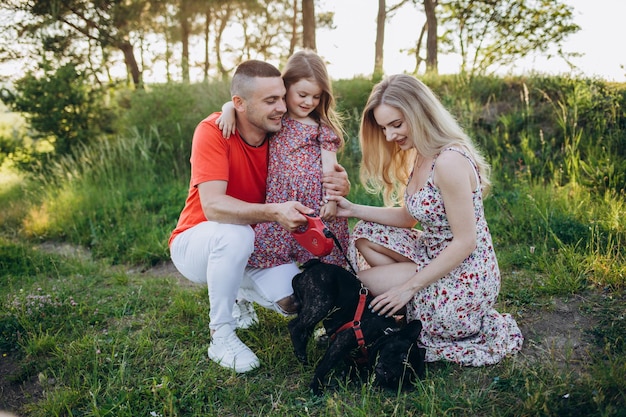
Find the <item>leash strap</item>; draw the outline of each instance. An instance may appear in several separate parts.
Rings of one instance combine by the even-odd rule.
[[[330,338],[334,340],[337,333],[352,328],[354,332],[357,343],[360,348],[364,363],[367,359],[368,355],[363,332],[361,326],[361,319],[365,309],[366,299],[368,292],[368,288],[361,286],[359,300],[353,321],[348,322],[341,326]]]
[[[361,358],[356,362],[363,363],[368,361],[368,355],[363,332],[361,326],[361,319],[365,309],[366,299],[369,290],[361,284],[359,300],[353,321],[345,323],[335,333],[331,335],[331,340],[335,339],[337,333],[352,328],[354,332],[356,340],[361,352]],[[324,227],[324,235],[333,239],[333,240],[343,255],[352,273],[358,278],[358,274],[347,256],[338,239],[332,231],[328,227]]]
[[[346,253],[342,247],[338,239],[332,231],[327,227],[325,228],[324,229],[324,235],[333,239],[333,240],[341,252],[349,267],[352,272],[355,276],[359,276],[358,275],[355,269],[348,258]]]

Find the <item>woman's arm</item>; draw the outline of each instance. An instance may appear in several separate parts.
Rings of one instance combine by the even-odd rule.
[[[378,207],[356,204],[351,202],[343,197],[333,195],[328,197],[329,200],[337,202],[337,216],[342,217],[352,217],[367,221],[378,223],[390,226],[411,228],[415,226],[417,222],[409,213],[405,207]]]

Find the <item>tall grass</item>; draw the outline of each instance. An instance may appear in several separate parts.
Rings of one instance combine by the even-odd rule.
[[[623,205],[623,183],[626,173],[624,150],[612,142],[622,143],[625,121],[621,89],[612,89],[598,81],[551,78],[500,79],[479,78],[472,81],[459,77],[440,77],[427,80],[473,137],[477,139],[493,166],[494,192],[486,204],[495,239],[502,248],[523,246],[537,248],[537,252],[549,257],[553,251],[569,253],[575,265],[580,257],[593,265],[583,269],[584,282],[598,282],[594,271],[615,270],[615,265],[598,265],[600,259],[623,258],[621,246],[624,236]],[[213,109],[218,110],[227,95],[224,83],[203,84],[199,87],[160,85],[123,99],[128,108],[124,121],[129,124],[115,139],[105,139],[79,149],[56,162],[49,170],[35,178],[28,190],[32,204],[23,219],[16,220],[23,235],[35,239],[65,240],[90,248],[96,258],[105,258],[115,263],[123,262],[153,264],[168,259],[167,239],[176,222],[187,189],[189,148],[194,125]],[[335,91],[342,98],[346,144],[339,160],[346,168],[352,181],[351,199],[366,204],[381,204],[380,196],[366,195],[359,181],[360,150],[358,140],[359,117],[371,82],[358,80],[337,82]],[[624,286],[623,279],[611,279],[612,286]],[[542,271],[540,262],[532,266]],[[598,272],[608,280],[610,274]]]
[[[101,140],[55,162],[46,173],[37,177],[32,192],[43,194],[43,204],[32,206],[23,223],[23,231],[26,236],[39,239],[64,240],[90,248],[96,258],[105,258],[115,263],[124,262],[153,264],[167,258],[167,240],[185,197],[186,186],[178,180],[188,169],[179,165],[174,157],[166,166],[165,157],[181,150],[174,150],[171,143],[161,140],[155,131],[152,135],[141,136],[135,131],[129,135],[113,140]]]

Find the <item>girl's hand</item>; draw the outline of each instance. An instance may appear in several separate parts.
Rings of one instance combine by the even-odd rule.
[[[353,217],[353,210],[354,204],[352,203],[344,197],[339,196],[335,195],[327,195],[326,198],[330,204],[332,202],[336,203],[336,217]]]
[[[216,119],[216,123],[219,128],[222,132],[224,138],[228,138],[235,133],[236,125],[236,115],[234,107],[232,102],[226,102],[222,107],[222,114]]]
[[[331,221],[335,220],[337,211],[337,203],[333,201],[328,201],[321,206],[320,211],[320,216],[322,220],[327,221]]]
[[[382,316],[390,317],[406,306],[414,296],[414,294],[411,290],[407,290],[403,285],[394,287],[373,299],[369,306],[372,312],[377,313]]]
[[[236,124],[234,119],[230,120],[228,116],[223,113],[216,121],[219,128],[222,132],[224,138],[229,138],[235,131]]]

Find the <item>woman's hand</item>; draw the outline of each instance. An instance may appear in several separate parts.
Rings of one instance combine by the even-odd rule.
[[[382,316],[390,317],[405,307],[413,297],[415,293],[404,285],[400,285],[392,288],[373,299],[369,306],[372,312],[377,313]]]
[[[353,212],[354,204],[352,203],[344,197],[333,195],[329,195],[325,198],[330,202],[336,203],[336,217],[353,217]]]

